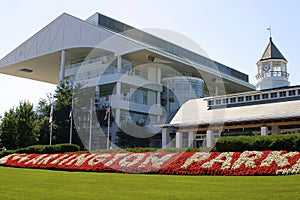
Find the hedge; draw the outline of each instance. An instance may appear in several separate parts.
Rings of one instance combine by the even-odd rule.
[[[73,152],[77,152],[81,149],[80,148],[78,145],[72,144],[57,144],[53,145],[35,145],[27,147],[14,150],[12,150],[0,151],[0,158],[10,154],[17,153],[37,154],[49,154],[60,153]]]
[[[277,151],[281,150],[292,151],[300,151],[300,134],[289,134],[285,135],[280,135],[258,136],[234,136],[222,137],[218,139],[216,143],[215,148],[217,152],[227,152],[232,151],[236,152],[249,151],[259,151],[270,150]]]

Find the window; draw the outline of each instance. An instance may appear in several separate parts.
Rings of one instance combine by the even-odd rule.
[[[252,96],[246,96],[246,101],[252,101]]]
[[[277,92],[273,92],[275,93],[271,93],[271,98],[277,98]]]
[[[235,98],[230,98],[230,103],[235,103],[236,102],[236,98],[234,97]]]
[[[216,100],[216,105],[220,105],[221,104],[221,100],[219,99]]]
[[[268,99],[269,98],[269,94],[262,94],[262,99]]]
[[[286,91],[282,91],[280,92],[279,93],[280,98],[281,97],[285,97],[286,95]]]
[[[254,100],[260,100],[260,95],[254,95]]]
[[[211,101],[208,101],[208,105],[210,106],[214,105],[214,101],[213,100],[209,100]]]
[[[147,91],[145,90],[140,89],[136,89],[132,95],[132,101],[136,103],[147,105]]]
[[[289,96],[295,96],[296,95],[296,91],[294,90],[292,90],[288,92],[289,94]]]
[[[244,102],[244,97],[238,97],[238,102]]]
[[[223,104],[228,104],[229,100],[227,99],[223,99]]]

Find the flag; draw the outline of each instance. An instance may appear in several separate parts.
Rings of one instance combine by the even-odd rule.
[[[105,121],[107,119],[110,112],[110,107],[106,109],[106,111],[104,119]]]
[[[70,109],[69,118],[70,122],[72,119],[72,109]]]
[[[52,123],[53,119],[53,102],[51,105],[50,111],[49,122]]]

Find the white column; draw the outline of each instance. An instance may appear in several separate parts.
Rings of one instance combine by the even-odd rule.
[[[266,126],[262,126],[261,129],[261,135],[263,136],[267,135],[267,132],[268,130]]]
[[[176,148],[182,148],[182,132],[176,132]]]
[[[60,80],[63,81],[65,76],[65,50],[62,50],[61,53],[61,63],[60,76]]]
[[[116,87],[116,92],[117,98],[118,100],[122,97],[120,96],[121,94],[121,82],[117,82]]]
[[[157,75],[156,80],[158,81],[156,81],[159,85],[161,82],[161,69],[159,68],[157,68]]]
[[[120,109],[118,108],[117,107],[116,112],[115,121],[118,126],[120,125]]]
[[[206,133],[206,147],[208,147],[208,148],[213,146],[213,131],[211,130],[207,130]]]
[[[188,133],[188,146],[189,148],[193,148],[195,137],[195,132],[191,131],[189,132]]]
[[[162,148],[167,148],[167,145],[169,133],[169,128],[168,127],[164,127],[162,130]]]
[[[120,72],[121,72],[122,62],[122,57],[121,56],[117,56],[117,71]]]

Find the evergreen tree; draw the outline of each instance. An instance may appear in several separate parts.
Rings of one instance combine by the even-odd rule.
[[[50,105],[52,101],[51,99],[52,99],[51,95],[47,95],[48,97],[48,99],[41,99],[38,103],[38,105],[36,109],[36,113],[38,121],[39,135],[39,144],[45,145],[49,144],[50,140],[50,128],[49,119],[50,109]]]
[[[38,127],[38,123],[36,115],[33,109],[33,104],[32,104],[28,102],[22,101],[16,109],[16,114],[17,134],[16,141],[18,145],[18,148],[26,147],[35,144],[37,144],[38,140],[38,136],[39,131]]]
[[[39,132],[38,123],[36,115],[33,109],[33,104],[25,101],[21,101],[19,105],[16,109],[10,109],[7,113],[6,111],[0,125],[0,138],[2,142],[2,145],[9,149],[13,149],[20,148],[32,145],[37,144],[38,140]]]
[[[4,113],[4,116],[1,121],[0,130],[0,137],[2,145],[3,146],[4,146],[8,149],[16,149],[17,147],[16,136],[17,138],[17,129],[16,118],[16,114],[14,109],[10,109]]]

